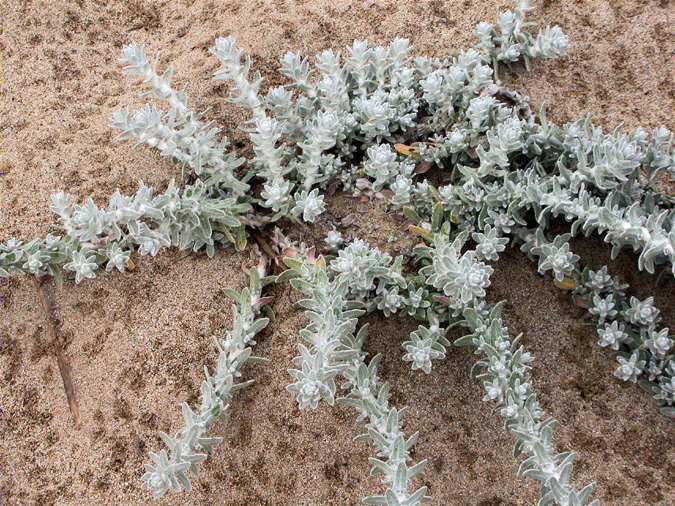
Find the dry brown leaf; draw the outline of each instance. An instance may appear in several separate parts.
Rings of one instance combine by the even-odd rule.
[[[424,161],[417,165],[415,169],[414,174],[424,174],[430,170],[432,166],[432,165],[429,161]]]

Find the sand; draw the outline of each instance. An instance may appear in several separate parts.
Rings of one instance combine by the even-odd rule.
[[[277,84],[276,61],[288,49],[311,55],[325,48],[340,48],[361,37],[382,44],[397,36],[409,37],[417,53],[439,56],[470,45],[475,23],[493,19],[509,2],[449,1],[283,2],[5,1],[1,1],[0,240],[13,236],[28,239],[52,230],[48,196],[57,189],[102,202],[117,188],[132,192],[140,179],[161,189],[180,169],[151,150],[117,143],[109,127],[110,115],[117,107],[139,107],[138,86],[124,77],[117,63],[121,47],[132,40],[161,51],[161,63],[175,66],[177,85],[186,89],[195,108],[204,110],[246,151],[246,136],[236,129],[246,118],[224,100],[227,90],[209,79],[218,66],[207,50],[216,36],[235,35],[269,83]],[[149,450],[161,448],[157,431],[175,432],[180,420],[179,403],[195,402],[204,362],[213,367],[212,336],[222,334],[231,323],[230,305],[220,289],[241,287],[241,268],[254,262],[252,252],[219,251],[214,259],[169,252],[141,260],[134,273],[104,276],[76,287],[70,282],[52,289],[80,402],[82,426],[74,428],[34,287],[29,279],[16,278],[0,286],[0,504],[87,505],[147,504],[151,498],[138,481]],[[615,380],[610,355],[595,345],[593,331],[581,318],[583,314],[518,252],[512,250],[498,263],[488,300],[507,300],[506,318],[512,333],[524,332],[523,344],[537,356],[532,376],[543,407],[560,422],[556,440],[559,451],[575,450],[579,456],[574,481],[578,486],[597,479],[597,497],[609,505],[663,505],[675,503],[675,429],[645,392]],[[245,370],[258,383],[235,398],[231,422],[213,428],[225,441],[202,468],[190,495],[168,494],[161,504],[291,505],[354,504],[363,496],[383,491],[377,478],[368,477],[369,447],[351,441],[360,431],[352,411],[342,407],[300,413],[285,387],[304,318],[291,304],[297,297],[287,286],[272,289],[278,321],[263,334],[256,352],[272,362]],[[550,118],[560,123],[591,112],[605,128],[674,126],[673,56],[675,52],[672,3],[668,0],[559,2],[535,1],[538,21],[561,24],[574,45],[566,59],[537,65],[534,72],[505,76],[516,88],[529,94],[535,107],[545,103]],[[401,343],[415,326],[409,319],[372,317],[368,352],[384,354],[382,376],[393,385],[395,405],[408,407],[407,428],[421,431],[415,457],[431,461],[419,483],[428,485],[435,505],[515,505],[536,503],[536,484],[515,477],[518,462],[511,456],[512,441],[468,374],[475,357],[465,350],[455,350],[427,376],[401,362]],[[317,230],[294,230],[296,236],[312,244],[333,223],[394,253],[409,242],[398,219],[384,215],[379,204],[337,195]],[[671,276],[657,277],[636,273],[634,256],[623,253],[615,267],[634,287],[636,295],[654,294],[671,327],[675,324],[674,284]],[[573,246],[595,267],[607,260],[607,248],[597,241],[577,241]]]

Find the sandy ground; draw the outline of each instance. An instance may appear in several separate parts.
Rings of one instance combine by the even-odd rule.
[[[152,151],[116,143],[108,126],[111,113],[121,106],[139,106],[138,87],[126,80],[116,62],[123,44],[133,40],[163,51],[161,61],[175,65],[177,85],[185,87],[196,109],[212,108],[208,116],[222,126],[233,141],[246,139],[235,129],[245,118],[225,102],[226,89],[209,80],[218,65],[207,51],[216,36],[234,34],[270,83],[276,83],[276,61],[287,49],[309,54],[346,45],[358,37],[383,44],[395,36],[410,37],[416,52],[438,56],[471,45],[473,27],[479,20],[493,20],[508,2],[459,1],[277,2],[12,1],[0,1],[1,86],[0,91],[0,240],[12,236],[27,239],[50,231],[49,195],[58,189],[103,200],[116,188],[133,192],[139,179],[162,188],[179,170]],[[213,364],[212,336],[221,334],[231,322],[230,306],[219,290],[224,287],[239,288],[242,266],[252,263],[251,255],[220,251],[214,260],[171,252],[142,261],[134,273],[105,276],[77,287],[70,283],[54,290],[82,410],[82,427],[75,431],[32,282],[16,278],[0,287],[0,504],[81,505],[146,504],[150,499],[138,480],[148,450],[160,448],[158,429],[173,433],[180,419],[179,402],[195,402],[204,363]],[[537,355],[533,377],[544,408],[559,420],[558,450],[577,450],[576,484],[598,480],[597,496],[607,505],[663,505],[675,503],[674,424],[659,416],[650,397],[636,387],[614,381],[609,353],[595,346],[592,330],[580,318],[582,313],[518,252],[510,252],[499,262],[489,300],[507,299],[506,318],[513,333],[524,332],[524,344]],[[245,373],[258,381],[235,400],[231,423],[214,428],[225,440],[195,479],[192,495],[169,494],[161,504],[355,504],[361,496],[382,491],[377,479],[368,476],[369,447],[351,442],[359,432],[352,412],[344,407],[300,413],[284,388],[304,318],[290,306],[296,297],[286,286],[273,289],[278,322],[262,335],[257,353],[270,359],[270,365],[251,367]],[[534,73],[506,77],[537,104],[547,103],[550,118],[562,123],[589,111],[606,128],[673,126],[673,6],[669,0],[568,2],[539,0],[535,17],[545,23],[559,23],[570,36],[574,48],[563,61],[538,65]],[[429,377],[402,364],[400,345],[414,325],[404,318],[372,318],[368,351],[384,353],[383,377],[393,384],[395,405],[409,407],[408,428],[422,432],[415,456],[431,460],[420,482],[428,485],[435,505],[493,505],[534,504],[538,492],[532,483],[514,477],[518,464],[511,456],[512,441],[481,399],[481,388],[467,376],[474,357],[464,350],[455,350]],[[377,205],[338,196],[325,220],[343,224],[343,230],[393,250],[406,240],[395,218],[385,218]],[[654,293],[671,326],[675,323],[674,283],[668,275],[655,288],[656,278],[635,273],[635,259],[625,253],[616,266],[641,296]],[[574,245],[593,266],[606,260],[606,248],[591,240]],[[316,240],[317,232],[307,232],[305,240]]]

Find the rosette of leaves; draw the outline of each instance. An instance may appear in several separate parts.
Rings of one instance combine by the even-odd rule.
[[[477,254],[475,250],[469,250],[462,253],[462,249],[468,239],[468,235],[466,231],[458,233],[451,241],[449,237],[449,224],[445,225],[441,231],[433,235],[433,243],[431,247],[418,248],[417,255],[422,259],[428,259],[431,263],[420,268],[419,273],[426,277],[426,283],[441,292],[447,299],[449,308],[460,310],[475,303],[485,297],[485,290],[490,284],[490,276],[493,272],[493,267],[477,260]]]

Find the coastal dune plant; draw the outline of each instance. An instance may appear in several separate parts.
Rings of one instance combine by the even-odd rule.
[[[355,439],[372,445],[371,472],[381,478],[384,490],[363,499],[368,504],[411,506],[429,501],[428,488],[417,483],[426,463],[412,452],[418,436],[403,425],[405,408],[391,404],[390,387],[378,374],[379,356],[367,357],[367,328],[358,318],[373,312],[407,315],[419,324],[402,345],[403,359],[418,373],[435,374],[434,365],[459,346],[469,346],[478,357],[472,372],[515,445],[514,456],[521,459],[518,474],[540,483],[540,505],[578,506],[599,503],[591,498],[594,483],[577,489],[570,479],[575,453],[557,449],[552,437],[556,422],[541,409],[529,371],[537,364],[518,336],[511,337],[498,301],[488,301],[488,291],[499,255],[516,246],[535,262],[537,270],[587,309],[599,346],[611,350],[617,362],[616,379],[641,385],[656,401],[661,414],[675,419],[675,344],[651,296],[640,300],[605,266],[593,271],[571,247],[573,237],[596,235],[610,245],[613,259],[626,247],[636,252],[638,269],[668,277],[675,275],[675,199],[661,190],[660,181],[675,177],[673,134],[667,129],[604,132],[586,117],[559,127],[531,109],[528,98],[501,83],[498,72],[535,68],[534,61],[563,57],[570,43],[559,26],[540,29],[525,17],[532,7],[523,0],[493,23],[478,24],[476,46],[439,59],[413,55],[408,40],[397,38],[384,48],[358,40],[342,52],[327,49],[311,60],[295,53],[284,54],[279,67],[286,84],[267,88],[234,38],[217,38],[211,52],[221,65],[213,78],[229,86],[229,101],[250,112],[243,129],[250,137],[252,157],[241,157],[203,111],[192,110],[184,93],[172,87],[173,70],[161,72],[142,47],[133,43],[123,49],[121,64],[130,76],[141,81],[151,102],[136,112],[116,111],[111,122],[120,139],[153,148],[184,167],[181,179],[160,192],[141,184],[133,196],[115,192],[106,207],[89,199],[77,204],[63,192],[51,199],[60,232],[26,242],[10,239],[0,245],[0,276],[73,277],[76,284],[106,272],[132,270],[137,256],[154,255],[169,247],[214,255],[216,247],[246,248],[251,237],[265,246],[265,255],[284,270],[273,275],[262,265],[251,271],[249,288],[228,293],[235,303],[232,329],[216,342],[218,357],[215,371],[206,370],[198,408],[182,404],[183,427],[161,437],[167,448],[151,453],[142,481],[157,499],[170,490],[190,491],[190,478],[221,439],[210,433],[214,422],[227,416],[236,391],[248,385],[245,365],[263,360],[252,353],[256,337],[269,323],[265,285],[288,283],[304,297],[297,304],[310,323],[298,333],[298,355],[289,367],[289,391],[302,411],[340,402],[354,409],[365,431]],[[335,228],[326,236],[324,254],[286,239],[283,229],[324,220],[330,195],[337,190],[382,201],[389,212],[404,215],[418,246],[394,257],[358,238],[348,241]],[[462,328],[467,335],[451,342],[450,333]]]

